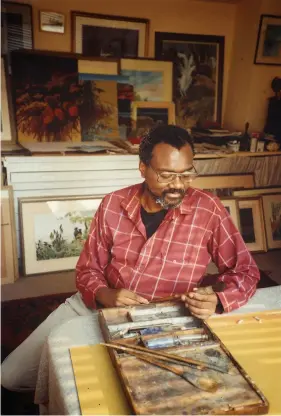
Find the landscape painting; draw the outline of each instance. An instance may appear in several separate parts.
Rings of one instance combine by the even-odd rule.
[[[169,60],[173,62],[173,100],[176,106],[176,123],[184,128],[190,128],[195,126],[202,127],[214,122],[221,122],[222,83],[223,71],[223,60],[224,38],[217,36],[191,35],[167,33],[162,33],[158,32],[155,37],[156,57],[158,59]]]
[[[134,101],[163,101],[164,93],[164,81],[162,72],[151,71],[129,70],[122,70],[121,75],[129,79],[128,84],[131,85],[134,90]]]
[[[20,200],[22,245],[25,273],[27,275],[31,274],[74,269],[79,256],[89,233],[91,223],[95,213],[101,201],[101,196],[95,197],[80,197],[76,199],[73,197],[69,197],[53,199],[43,198],[36,200],[33,198],[23,198]]]
[[[158,126],[163,125],[174,124],[175,120],[175,112],[173,103],[162,103],[140,102],[132,102],[132,111],[133,129],[136,137],[141,137],[145,134],[150,130]]]

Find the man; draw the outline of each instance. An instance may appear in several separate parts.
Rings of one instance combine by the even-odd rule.
[[[241,236],[233,224],[227,211],[217,198],[206,192],[192,188],[190,184],[197,174],[193,164],[193,141],[185,130],[175,126],[160,126],[144,138],[140,146],[140,171],[145,183],[129,187],[107,195],[103,200],[92,222],[89,236],[77,264],[77,286],[79,293],[70,298],[47,318],[2,364],[2,385],[9,389],[23,391],[35,388],[39,363],[44,342],[54,327],[75,316],[90,314],[97,306],[110,307],[148,303],[155,299],[174,294],[180,296],[185,305],[194,316],[205,319],[219,309],[228,312],[243,305],[254,294],[259,277],[259,272]],[[226,286],[224,292],[205,294],[199,287],[211,258],[216,264],[220,274],[217,281],[225,282]]]

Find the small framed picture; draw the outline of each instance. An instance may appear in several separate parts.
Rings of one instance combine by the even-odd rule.
[[[39,14],[39,18],[40,30],[42,31],[56,33],[63,34],[65,31],[65,15],[61,13],[46,11],[40,11]]]
[[[224,206],[230,215],[237,229],[240,230],[240,223],[239,210],[238,201],[234,198],[220,198],[221,201]]]
[[[175,108],[174,103],[168,102],[154,102],[136,101],[132,103],[132,113],[133,129],[136,131],[137,137],[143,136],[146,132],[155,127],[161,125],[175,124]]]
[[[277,194],[267,195],[262,196],[264,212],[266,233],[268,246],[269,249],[274,249],[281,248],[281,193]]]
[[[256,48],[254,62],[255,64],[272,65],[281,65],[281,16],[273,15],[266,15],[261,15]]]

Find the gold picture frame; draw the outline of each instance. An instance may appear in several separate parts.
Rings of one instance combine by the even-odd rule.
[[[254,188],[255,184],[255,180],[254,173],[236,174],[224,174],[208,175],[204,175],[200,176],[200,171],[198,176],[193,182],[193,186],[196,188],[203,189],[211,192],[215,194],[219,197],[228,197],[234,195],[234,190],[238,188],[240,189],[244,187],[250,188]]]
[[[267,247],[265,233],[264,217],[263,213],[262,198],[260,197],[254,197],[250,198],[244,198],[238,199],[239,212],[240,222],[240,231],[243,238],[249,251],[254,252],[267,252]]]
[[[40,10],[39,13],[39,29],[40,31],[52,33],[57,34],[64,34],[65,32],[65,26],[66,18],[65,14],[52,11]]]
[[[156,61],[152,59],[121,59],[121,75],[129,78],[129,83],[134,86],[134,91],[136,96],[135,101],[146,101],[169,102],[173,102],[172,97],[173,93],[172,88],[173,63],[168,61]]]
[[[239,231],[240,231],[240,222],[239,211],[238,200],[235,198],[230,198],[220,198],[221,203],[222,203],[229,213],[232,219],[234,224]]]
[[[262,198],[264,214],[265,222],[265,226],[268,248],[271,249],[276,249],[281,248],[281,193],[275,194],[263,195]]]
[[[263,187],[250,189],[248,188],[245,189],[241,189],[233,191],[233,196],[238,197],[243,197],[256,196],[268,194],[281,193],[281,187],[279,186],[273,186],[271,187]]]
[[[138,137],[140,137],[148,131],[153,128],[159,125],[175,124],[175,108],[174,103],[168,102],[138,102],[136,101],[131,103],[132,115],[132,127],[136,132]]]

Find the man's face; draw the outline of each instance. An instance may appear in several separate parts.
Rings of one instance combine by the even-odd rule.
[[[182,201],[190,184],[190,180],[171,175],[173,174],[180,173],[187,173],[192,169],[193,163],[193,153],[191,148],[188,144],[184,146],[179,150],[165,143],[159,143],[154,148],[152,158],[149,166],[146,166],[144,163],[140,162],[140,169],[142,176],[145,180],[148,192],[162,207],[166,209],[178,207]]]

